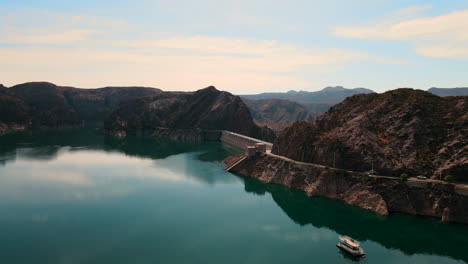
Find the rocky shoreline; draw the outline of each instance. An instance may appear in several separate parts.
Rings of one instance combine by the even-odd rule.
[[[19,131],[21,131],[26,129],[28,128],[24,125],[22,125],[12,124],[8,125],[1,122],[0,123],[0,136],[3,135],[14,132]]]
[[[415,183],[405,182],[397,178],[380,177],[371,177],[361,174],[317,165],[313,165],[290,161],[263,154],[258,154],[248,158],[231,170],[241,175],[255,178],[267,183],[279,184],[287,187],[304,191],[309,197],[318,196],[342,201],[347,204],[356,206],[373,211],[381,215],[387,215],[393,212],[397,212],[438,218],[444,221],[468,224],[468,196],[457,191],[454,184],[429,182]],[[228,162],[231,158],[227,158],[224,162]]]
[[[191,129],[182,129],[165,128],[164,127],[148,130],[139,130],[134,134],[138,136],[143,136],[183,141],[216,141],[220,139],[221,134],[221,130],[213,130]],[[123,138],[127,136],[127,132],[124,130],[109,131],[109,129],[106,134],[119,138]]]

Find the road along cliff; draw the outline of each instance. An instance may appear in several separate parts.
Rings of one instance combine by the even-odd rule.
[[[230,170],[241,175],[255,178],[267,183],[273,183],[304,191],[309,196],[319,196],[342,201],[350,205],[358,206],[375,212],[382,215],[387,215],[392,212],[398,212],[439,218],[444,221],[468,224],[468,195],[457,189],[455,185],[440,182],[428,181],[415,182],[403,181],[397,178],[385,177],[372,177],[364,174],[318,165],[308,164],[284,159],[270,155],[260,153],[248,157],[242,162]],[[226,158],[225,163],[233,158]]]
[[[355,171],[364,171],[375,170],[379,175],[398,176],[405,173],[411,176],[424,175],[434,178],[441,178],[450,175],[457,181],[468,181],[468,96],[440,97],[424,91],[404,88],[394,90],[379,94],[361,94],[352,96],[332,108],[313,123],[305,122],[298,122],[284,130],[274,142],[273,153],[296,160],[330,166]]]

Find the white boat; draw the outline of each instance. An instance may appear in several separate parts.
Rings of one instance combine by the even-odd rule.
[[[359,242],[349,237],[345,236],[339,236],[339,242],[335,245],[339,248],[351,255],[355,257],[365,257],[365,255],[364,251],[360,246]]]

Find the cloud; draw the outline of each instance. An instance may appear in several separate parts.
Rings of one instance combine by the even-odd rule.
[[[398,41],[409,41],[414,45],[416,52],[424,56],[444,58],[454,58],[459,59],[468,58],[468,22],[468,10],[461,10],[437,16],[412,19],[397,22],[384,20],[373,25],[352,27],[354,26],[339,27],[334,29],[334,34],[341,37],[365,39],[380,39]]]
[[[30,185],[33,181],[34,184],[42,183],[49,184],[56,184],[73,185],[87,187],[95,186],[92,180],[84,174],[80,172],[64,170],[61,169],[49,170],[42,167],[33,165],[28,168],[24,167],[13,173],[7,174],[3,180],[9,181],[26,185]]]
[[[454,45],[436,45],[432,46],[428,45],[420,45],[416,47],[416,51],[420,54],[425,56],[437,58],[449,58],[458,59],[467,58],[468,60],[468,47],[460,44],[455,43]]]
[[[37,9],[26,9],[24,10],[12,10],[4,11],[6,15],[0,17],[0,44],[21,44],[40,45],[44,44],[59,45],[67,45],[71,44],[76,45],[89,44],[93,37],[106,36],[110,36],[117,28],[119,31],[130,30],[133,28],[123,20],[106,18],[82,14],[52,12],[47,10]]]
[[[308,88],[320,84],[305,80],[303,76],[311,76],[321,74],[326,70],[340,69],[340,66],[356,61],[376,61],[384,63],[402,63],[397,60],[375,56],[367,53],[335,48],[316,49],[270,40],[200,36],[183,36],[154,40],[134,40],[104,41],[99,44],[107,48],[90,45],[86,47],[40,47],[36,46],[0,48],[0,56],[9,63],[7,68],[0,67],[2,71],[6,72],[10,83],[18,83],[28,75],[30,80],[48,80],[59,84],[92,87],[110,85],[144,85],[160,87],[166,90],[195,90],[210,85],[214,85],[221,89],[239,93],[246,93],[261,89],[276,90],[296,88]],[[30,44],[33,39],[25,37],[26,43]],[[61,35],[60,39],[65,43],[68,38]]]
[[[25,25],[18,17],[20,12],[0,19],[0,44],[10,44],[0,46],[0,56],[4,62],[0,67],[3,77],[2,82],[9,86],[27,81],[50,81],[58,84],[82,87],[95,87],[111,85],[141,85],[159,87],[165,90],[195,90],[211,85],[236,93],[250,93],[262,90],[277,91],[284,91],[292,89],[305,89],[323,84],[312,81],[314,77],[335,71],[345,70],[347,64],[362,61],[369,61],[381,63],[405,63],[400,60],[378,56],[366,52],[336,48],[319,48],[292,43],[267,39],[201,35],[178,35],[153,37],[157,32],[147,32],[142,29],[134,28],[124,21],[105,19],[81,14],[40,12],[25,13],[31,15],[31,21],[38,22]],[[269,23],[261,20],[255,21],[245,20],[249,23]]]
[[[30,32],[26,34],[21,34],[15,33],[4,35],[4,37],[0,39],[0,43],[15,44],[51,44],[55,45],[66,44],[75,44],[84,41],[88,39],[93,35],[99,32],[95,30],[83,29],[71,29],[66,31],[58,32],[43,31],[39,30]]]
[[[400,19],[405,20],[413,17],[433,7],[432,6],[431,4],[428,4],[424,5],[412,6],[398,10],[393,14],[392,18],[396,19]]]

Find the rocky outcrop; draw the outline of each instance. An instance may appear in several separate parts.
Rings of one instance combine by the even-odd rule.
[[[259,125],[269,127],[278,133],[296,121],[305,121],[312,122],[319,114],[314,114],[298,103],[287,100],[277,99],[266,99],[252,100],[243,98],[244,103],[245,102],[249,109],[255,122]]]
[[[317,119],[314,123],[298,122],[283,131],[276,140],[273,147],[274,153],[296,160],[326,165],[354,171],[367,171],[373,168],[379,175],[398,176],[403,173],[415,176],[421,174],[434,177],[451,175],[460,181],[468,180],[468,97],[440,97],[424,91],[409,89],[398,89],[381,94],[369,94],[355,95],[348,98]]]
[[[253,137],[269,141],[273,140],[275,136],[273,131],[265,127],[260,127],[255,124],[246,105],[242,101],[239,97],[223,91],[220,91],[213,87],[209,87],[193,92],[164,92],[151,96],[143,97],[133,100],[121,105],[110,117],[105,123],[105,129],[110,135],[123,136],[130,134],[137,134],[159,136],[163,136],[167,135],[173,138],[172,132],[179,134],[184,133],[180,138],[196,138],[199,132],[196,131],[226,130]]]
[[[231,170],[245,176],[256,178],[264,182],[278,184],[303,191],[309,196],[319,196],[342,201],[350,205],[358,206],[375,212],[382,215],[386,215],[392,212],[398,212],[416,215],[430,216],[440,218],[441,220],[468,224],[468,197],[455,192],[454,185],[437,182],[425,182],[421,183],[405,182],[397,178],[383,177],[370,177],[363,174],[316,165],[304,164],[262,154],[249,157]]]

